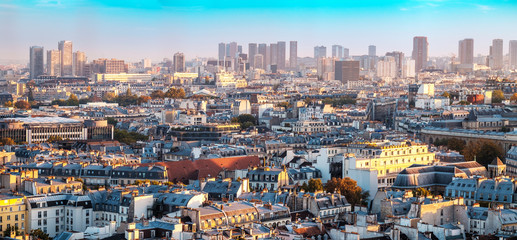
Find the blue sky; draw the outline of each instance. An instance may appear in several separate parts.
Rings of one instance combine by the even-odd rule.
[[[410,55],[413,36],[428,36],[431,56],[446,56],[457,53],[458,40],[465,38],[475,38],[475,53],[486,54],[493,38],[505,39],[505,53],[509,40],[517,39],[517,1],[459,0],[405,0],[399,1],[349,0],[333,1],[327,0],[299,1],[264,0],[260,1],[226,0],[213,1],[203,0],[57,0],[0,0],[0,61],[8,59],[28,60],[29,46],[39,45],[49,49],[56,49],[58,40],[70,40],[74,42],[74,50],[84,51],[90,60],[103,57],[137,60],[148,57],[157,62],[166,57],[171,58],[174,52],[183,51],[188,58],[217,56],[217,43],[235,41],[247,48],[248,42],[267,43],[298,40],[299,56],[312,56],[314,45],[326,45],[330,55],[330,45],[339,44],[349,48],[352,54],[366,54],[368,45],[376,45],[378,55],[391,51],[398,50]]]

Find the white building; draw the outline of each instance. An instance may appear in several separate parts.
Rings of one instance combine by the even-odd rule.
[[[64,195],[54,195],[52,196],[38,197],[28,198],[28,230],[40,229],[46,233],[51,237],[55,237],[60,233],[64,231],[77,231],[82,232],[86,230],[86,228],[93,225],[93,208],[91,200],[88,196]]]

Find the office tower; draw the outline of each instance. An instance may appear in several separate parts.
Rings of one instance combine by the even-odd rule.
[[[72,42],[70,41],[60,41],[58,45],[58,48],[61,54],[61,76],[72,76],[73,74],[73,55]]]
[[[237,50],[237,56],[243,53],[242,45],[238,45]]]
[[[61,72],[61,54],[59,50],[51,50],[47,51],[47,75],[54,76],[60,76]]]
[[[376,56],[376,46],[372,45],[371,45],[369,46],[368,47],[368,56],[372,57]]]
[[[270,65],[277,65],[278,63],[278,45],[275,43],[271,43],[270,46],[269,57],[270,55]]]
[[[427,66],[428,56],[428,44],[427,37],[419,36],[413,38],[413,44],[412,59],[415,60],[415,72],[419,72]]]
[[[266,68],[268,68],[266,67],[271,65],[271,59],[270,48],[271,48],[268,44],[266,47],[265,63],[264,67]]]
[[[264,69],[264,56],[261,54],[255,54],[254,57],[254,63],[253,67],[256,69]]]
[[[314,58],[317,59],[321,57],[326,57],[326,47],[324,46],[318,46],[314,47]]]
[[[31,47],[30,48],[30,79],[34,79],[44,74],[44,48],[39,46],[33,46]]]
[[[179,52],[174,54],[173,59],[174,72],[185,72],[185,57],[183,53],[182,53]]]
[[[151,60],[147,58],[146,58],[142,60],[142,67],[145,68],[150,68],[152,67]]]
[[[332,48],[332,57],[340,59],[343,58],[343,46],[339,45],[333,45]]]
[[[349,88],[355,85],[359,80],[360,67],[359,66],[359,61],[336,61],[335,64],[335,80],[339,80],[340,81],[348,88]]]
[[[238,47],[237,43],[236,42],[232,42],[227,45],[227,52],[226,56],[228,57],[235,58],[237,57]]]
[[[125,63],[124,60],[112,59],[108,59],[100,58],[102,59],[93,60],[93,61],[90,67],[90,72],[92,73],[109,74],[116,74],[123,73],[128,71],[128,67]]]
[[[384,55],[394,57],[397,67],[397,73],[401,73],[403,64],[404,63],[405,55],[403,52],[396,51],[390,52],[389,52]]]
[[[494,39],[491,47],[490,48],[489,65],[492,70],[501,70],[503,67],[503,40],[501,39]]]
[[[86,62],[86,57],[85,53],[80,51],[76,51],[73,55],[73,75],[76,76],[85,76],[85,72],[84,70]]]
[[[296,70],[297,68],[297,41],[290,41],[290,54],[289,61],[290,69],[292,70]]]
[[[461,64],[471,64],[471,66],[474,62],[474,40],[472,39],[465,39],[459,41],[458,51],[458,55],[460,63]]]
[[[257,53],[257,44],[255,43],[249,43],[248,50],[248,55],[249,59],[250,67],[254,67],[255,66],[254,57]]]
[[[385,56],[384,58],[377,62],[377,77],[384,78],[393,78],[397,77],[397,64],[395,58],[396,57],[389,56]]]
[[[509,62],[510,66],[512,69],[516,69],[517,67],[517,40],[510,40],[509,45]]]
[[[263,62],[262,64],[264,70],[267,65],[266,59],[267,55],[267,44],[263,43],[259,44],[258,45],[258,54],[261,54],[262,56]]]
[[[285,70],[286,64],[286,42],[282,41],[278,41],[280,42],[277,42],[277,68],[280,70]]]
[[[219,43],[218,48],[218,60],[220,61],[224,61],[226,54],[226,44],[224,43]]]
[[[343,58],[346,59],[350,58],[349,49],[347,48],[343,48]]]

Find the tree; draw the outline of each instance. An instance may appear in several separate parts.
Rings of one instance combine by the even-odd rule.
[[[333,178],[327,182],[324,189],[328,192],[337,192],[345,196],[346,200],[350,203],[352,207],[352,211],[354,211],[356,205],[358,205],[367,200],[369,193],[365,192],[358,186],[356,181],[348,177],[342,179],[338,178]]]
[[[15,104],[15,107],[19,109],[25,110],[29,110],[31,107],[30,103],[26,101],[22,100],[21,101],[17,101]]]
[[[417,197],[425,197],[430,196],[432,195],[430,191],[424,188],[420,188],[422,187],[418,188],[412,191],[414,196]]]
[[[446,91],[442,93],[441,96],[443,97],[450,98],[451,97],[449,93]]]
[[[42,230],[38,228],[39,229],[35,229],[31,230],[29,235],[33,238],[31,239],[46,240],[51,240],[50,236],[46,233],[42,231]]]
[[[47,140],[47,142],[51,143],[58,142],[63,140],[61,136],[50,136]]]
[[[11,145],[15,145],[15,143],[13,139],[6,137],[8,138],[4,138],[0,139],[0,146]]]
[[[109,117],[106,118],[108,124],[116,126],[118,122],[115,118]]]
[[[505,101],[504,93],[500,90],[496,90],[492,92],[492,103],[501,103],[504,99]]]
[[[165,93],[165,97],[176,99],[186,98],[185,97],[186,95],[184,89],[180,88],[171,88]]]
[[[14,107],[14,105],[12,101],[8,101],[4,103],[4,106],[7,107]]]
[[[249,114],[242,114],[237,117],[232,118],[231,121],[233,123],[239,123],[241,127],[241,129],[246,129],[256,124],[256,119],[253,115]]]
[[[108,92],[103,95],[102,100],[108,102],[115,102],[117,97],[117,95],[116,94],[112,92]]]
[[[467,144],[462,153],[467,161],[475,161],[486,167],[497,157],[503,160],[504,156],[504,150],[498,144],[493,141],[489,140],[479,140],[475,141],[472,141]]]
[[[471,103],[467,101],[463,100],[459,102],[459,105],[470,105]]]
[[[466,144],[465,143],[463,140],[456,138],[449,138],[447,142],[447,147],[452,150],[454,150],[460,152],[464,149]]]
[[[323,189],[323,185],[321,181],[321,179],[313,179],[313,178],[308,181],[308,190],[309,192],[313,192],[322,191]]]
[[[66,101],[67,106],[77,106],[79,105],[79,101],[78,97],[74,94],[72,94],[68,97],[70,98]]]
[[[304,192],[309,192],[309,190],[308,185],[305,181],[300,188],[302,190],[304,190]]]
[[[18,227],[14,226],[11,226],[7,228],[3,231],[3,237],[10,237],[11,232],[13,232],[14,231],[16,236],[19,236],[20,234]]]
[[[513,102],[517,102],[517,93],[515,93],[511,96],[510,100]]]
[[[114,133],[114,139],[118,141],[129,145],[135,143],[137,142],[135,141],[144,141],[148,140],[148,137],[142,134],[135,132],[128,132],[128,131],[115,128]]]
[[[140,96],[137,100],[137,104],[147,103],[150,99],[151,101],[151,97],[149,96]]]
[[[155,90],[157,91],[153,91],[150,96],[151,96],[152,99],[163,99],[165,97],[165,93],[164,92],[160,90]]]
[[[282,107],[286,108],[286,109],[291,107],[292,105],[292,104],[286,101],[285,102],[281,102],[277,104],[278,107]]]

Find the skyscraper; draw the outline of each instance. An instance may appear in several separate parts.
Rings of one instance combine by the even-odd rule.
[[[270,65],[277,65],[278,63],[278,45],[275,43],[271,43],[270,46],[270,55],[269,53],[270,59]]]
[[[228,44],[227,49],[227,56],[232,58],[236,58],[237,57],[238,47],[237,43],[236,42],[232,42]]]
[[[264,61],[263,57],[264,58],[262,54],[255,54],[254,57],[254,66],[252,66],[256,69],[264,69]]]
[[[412,59],[415,60],[415,71],[418,72],[425,68],[427,66],[428,56],[428,42],[427,37],[421,36],[417,36],[413,38],[413,44]]]
[[[322,57],[326,57],[326,47],[324,46],[315,46],[314,49],[314,58],[317,59]]]
[[[84,52],[76,51],[73,55],[73,75],[76,76],[85,76],[85,72],[84,70],[86,62],[86,57]]]
[[[47,51],[47,75],[56,76],[60,76],[61,72],[61,54],[59,50],[51,50]]]
[[[61,76],[72,76],[73,74],[73,55],[72,42],[70,41],[60,41],[58,45],[58,48],[60,52],[61,56]]]
[[[30,78],[33,79],[38,77],[39,76],[44,74],[44,48],[39,46],[33,46],[31,47],[30,48]]]
[[[369,45],[368,48],[368,56],[372,57],[376,56],[376,46],[374,45]]]
[[[238,56],[243,53],[243,50],[242,45],[238,45],[237,47],[237,51],[236,55]]]
[[[347,48],[343,48],[343,58],[346,59],[350,58],[349,49]]]
[[[248,50],[248,56],[250,67],[254,67],[255,66],[254,61],[255,60],[254,57],[257,53],[257,44],[255,43],[249,43]]]
[[[359,66],[359,61],[336,61],[335,64],[335,80],[339,80],[340,81],[348,88],[350,88],[356,84],[359,80],[360,67]]]
[[[185,58],[183,53],[182,53],[179,52],[174,54],[173,59],[174,72],[185,72]]]
[[[501,39],[494,39],[491,47],[490,48],[489,65],[492,70],[501,70],[503,67],[503,40]]]
[[[267,45],[268,44],[262,43],[258,45],[258,54],[261,54],[262,56],[263,61],[262,65],[262,69],[265,69],[268,63],[266,60],[268,54],[267,53]]]
[[[465,39],[459,41],[458,53],[460,64],[473,64],[474,62],[474,40],[472,39]]]
[[[284,41],[281,41],[277,42],[277,66],[279,70],[285,70],[286,64],[286,42]]]
[[[292,70],[296,70],[297,68],[297,41],[290,41],[290,55],[289,59],[290,69]]]
[[[332,57],[340,59],[343,58],[343,46],[339,45],[333,45],[332,48]]]
[[[517,67],[517,40],[510,40],[509,43],[509,62],[510,66],[512,69],[516,69]]]
[[[382,60],[378,61],[377,66],[377,77],[384,78],[393,78],[397,77],[397,71],[398,73],[397,64],[395,58],[396,57],[389,56],[385,56]]]
[[[405,56],[406,55],[402,52],[398,51],[392,51],[394,52],[389,52],[384,55],[389,56],[396,58],[395,59],[395,60],[397,67],[397,73],[401,73],[402,71],[402,67],[404,62]]]
[[[224,61],[226,54],[226,44],[224,43],[219,43],[218,48],[218,60],[220,61]]]

